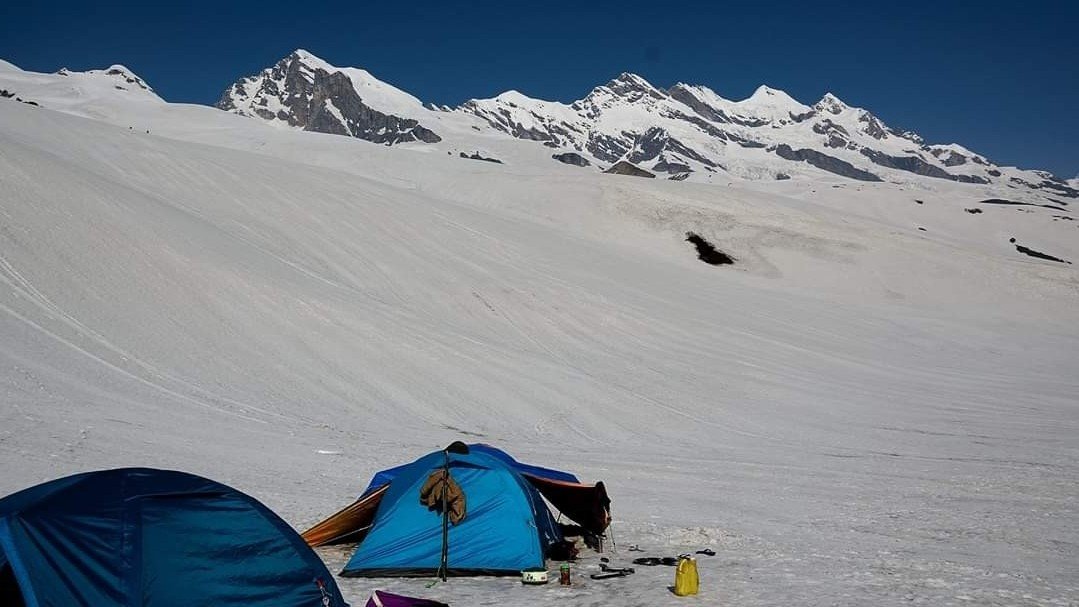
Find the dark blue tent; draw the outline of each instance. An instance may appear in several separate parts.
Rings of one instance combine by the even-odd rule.
[[[182,472],[129,468],[80,474],[45,483],[0,499],[0,604],[33,607],[81,605],[164,607],[198,605],[260,607],[346,605],[324,563],[283,520],[250,496],[222,484]]]
[[[558,526],[538,491],[505,459],[474,448],[467,452],[439,451],[427,455],[410,464],[395,469],[392,480],[381,499],[372,527],[342,572],[342,576],[406,576],[431,575],[440,571],[446,575],[519,574],[522,569],[544,566],[548,549],[562,537]],[[421,490],[433,475],[447,469],[463,494],[467,509],[463,518],[455,524],[446,523],[444,514],[421,501]]]

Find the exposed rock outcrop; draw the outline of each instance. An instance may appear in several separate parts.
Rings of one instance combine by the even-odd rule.
[[[655,174],[640,168],[625,160],[618,162],[603,172],[605,173],[625,175],[648,178],[655,178]]]
[[[581,167],[586,167],[591,166],[591,162],[579,154],[574,152],[567,152],[559,154],[553,154],[551,158],[563,163]]]
[[[803,161],[822,170],[853,179],[863,181],[878,182],[883,181],[879,176],[857,168],[848,162],[810,149],[793,150],[789,145],[783,144],[778,146],[775,151],[777,155],[788,160]]]

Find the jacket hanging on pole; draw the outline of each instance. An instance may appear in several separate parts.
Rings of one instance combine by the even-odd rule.
[[[466,517],[466,500],[464,492],[450,474],[444,468],[431,473],[420,489],[420,501],[430,509],[442,513],[448,508],[449,521],[455,525]],[[445,501],[443,504],[443,495],[445,495]]]

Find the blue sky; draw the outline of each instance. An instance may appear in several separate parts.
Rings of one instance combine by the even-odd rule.
[[[663,88],[680,81],[709,86],[725,97],[740,100],[764,82],[810,104],[830,90],[850,104],[870,109],[889,125],[915,130],[934,143],[960,142],[1000,163],[1047,169],[1069,179],[1079,174],[1079,2],[831,2],[824,0],[793,2],[565,2],[557,0],[522,2],[351,2],[338,5],[265,1],[157,3],[73,2],[0,2],[0,57],[28,70],[89,69],[122,62],[144,78],[167,100],[211,104],[234,79],[263,69],[296,48],[305,48],[335,65],[361,67],[428,102],[452,104],[514,88],[534,97],[571,101],[625,70],[639,74]]]

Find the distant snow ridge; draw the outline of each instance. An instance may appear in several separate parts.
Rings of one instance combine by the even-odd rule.
[[[84,73],[90,76],[101,76],[108,77],[115,81],[114,88],[121,90],[126,90],[130,88],[143,90],[152,93],[155,91],[126,66],[115,64],[104,70],[90,70]],[[57,73],[58,75],[67,76],[74,74],[79,74],[79,72],[72,72],[66,68],[61,68]]]
[[[551,160],[602,171],[623,161],[671,179],[705,181],[733,178],[767,180],[839,178],[868,182],[915,184],[930,188],[941,181],[1013,189],[1041,198],[1079,198],[1079,182],[1060,180],[1050,173],[999,166],[959,144],[929,145],[915,132],[894,129],[865,109],[852,107],[830,92],[809,107],[781,90],[762,85],[743,101],[729,101],[705,86],[678,83],[667,89],[658,88],[636,74],[624,73],[570,104],[534,99],[513,90],[488,99],[472,99],[455,108],[427,104],[357,68],[336,68],[308,52],[299,49],[262,73],[240,80],[225,92],[217,108],[311,131],[340,134],[386,144],[414,141],[436,143],[447,137],[450,148],[465,149],[468,138],[477,134],[506,136],[551,147]],[[440,135],[422,125],[437,125]]]
[[[867,110],[848,105],[830,92],[812,106],[804,105],[781,90],[762,85],[745,101],[726,100],[707,87],[679,83],[663,91],[637,75],[624,73],[572,104],[535,100],[513,91],[490,99],[469,100],[456,110],[480,117],[494,129],[518,138],[539,141],[548,146],[589,156],[599,164],[612,165],[623,160],[679,180],[689,174],[717,174],[724,172],[746,179],[786,179],[793,175],[812,178],[826,173],[860,181],[918,182],[928,178],[978,185],[1000,184],[1046,195],[1079,198],[1078,188],[1045,172],[1002,167],[957,144],[929,145],[915,132],[893,129]]]
[[[310,131],[350,136],[377,143],[390,145],[414,141],[433,143],[441,141],[441,137],[414,119],[397,114],[392,111],[413,104],[419,108],[419,101],[373,78],[365,71],[351,68],[339,69],[303,50],[297,50],[271,67],[254,76],[241,79],[226,90],[216,107],[242,115],[253,116]]]
[[[706,87],[679,83],[667,90],[656,88],[638,75],[624,73],[571,105],[532,100],[518,93],[467,102],[458,109],[482,117],[491,127],[518,138],[541,141],[550,146],[584,152],[601,162],[614,163],[623,160],[671,175],[697,171],[712,172],[725,171],[752,178],[771,173],[774,178],[786,173],[788,164],[805,162],[818,169],[852,179],[882,181],[866,164],[932,177],[971,183],[990,183],[989,176],[947,172],[946,167],[961,166],[969,159],[987,168],[989,164],[978,156],[924,145],[916,134],[892,130],[869,112],[849,106],[830,93],[810,108],[781,91],[762,85],[745,101],[728,101]]]

